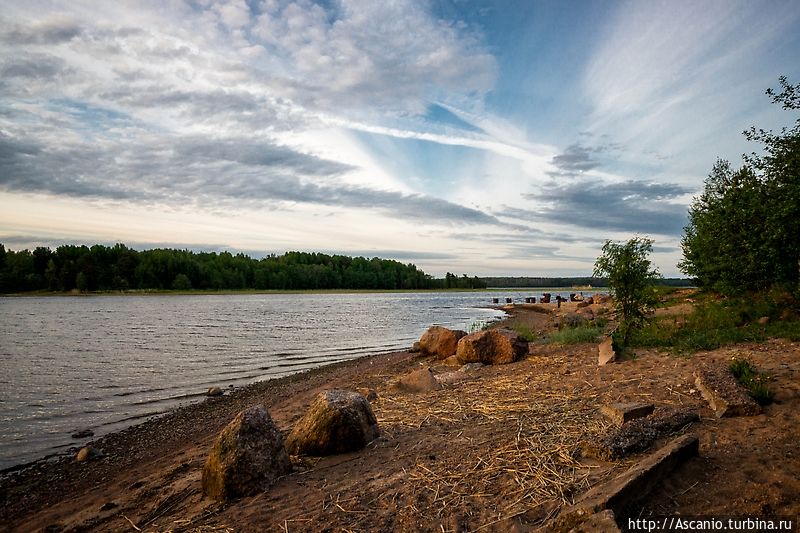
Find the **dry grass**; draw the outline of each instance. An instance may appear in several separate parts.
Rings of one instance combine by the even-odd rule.
[[[596,398],[593,394],[570,395],[554,389],[549,382],[554,377],[532,367],[527,373],[489,377],[456,385],[456,390],[437,391],[421,395],[382,395],[376,407],[376,414],[384,431],[389,433],[412,430],[431,424],[463,427],[488,430],[475,432],[487,436],[482,442],[475,442],[468,429],[454,436],[446,446],[460,446],[469,460],[456,465],[444,461],[428,466],[418,463],[406,479],[418,490],[430,492],[434,498],[428,509],[437,518],[478,499],[502,494],[502,505],[496,508],[497,522],[517,516],[553,500],[571,504],[572,495],[588,485],[589,469],[578,461],[577,454],[581,441],[599,435],[605,428],[605,423],[594,416]]]

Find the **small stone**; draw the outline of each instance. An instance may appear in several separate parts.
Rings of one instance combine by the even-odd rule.
[[[458,370],[461,372],[468,373],[477,371],[485,366],[483,363],[478,362],[465,364]]]
[[[70,438],[76,439],[80,439],[89,437],[94,436],[94,432],[90,429],[84,429],[72,434]]]
[[[91,446],[82,447],[76,455],[75,461],[80,463],[85,462],[103,457],[104,455],[101,451]]]
[[[469,377],[466,373],[459,371],[454,371],[452,372],[448,372],[435,376],[436,381],[443,385],[447,384],[448,385],[460,382]]]
[[[441,384],[435,378],[430,368],[424,368],[412,372],[399,378],[395,386],[398,390],[409,392],[423,392],[441,389]]]
[[[114,501],[110,501],[105,503],[100,507],[100,511],[106,511],[117,508],[118,504]]]
[[[442,363],[448,366],[457,367],[461,366],[461,364],[456,355],[453,355],[443,360]]]
[[[212,387],[207,390],[206,395],[206,396],[210,397],[214,397],[223,395],[223,390],[219,387]]]
[[[360,394],[370,402],[374,401],[378,399],[378,395],[375,389],[369,388],[363,387],[365,388],[358,388],[357,391]]]
[[[765,325],[769,324],[770,320],[771,319],[767,316],[761,316],[757,321],[758,324],[761,325]]]
[[[419,353],[421,350],[420,342],[419,341],[415,341],[412,345],[412,346],[410,350],[411,353]]]

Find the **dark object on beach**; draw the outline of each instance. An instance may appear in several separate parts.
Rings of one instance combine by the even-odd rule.
[[[94,436],[94,432],[90,429],[84,429],[72,434],[70,438],[76,439],[80,439]]]
[[[696,412],[681,408],[663,407],[655,410],[653,414],[643,418],[638,418],[625,423],[619,428],[614,429],[596,441],[583,443],[582,450],[585,456],[601,460],[611,461],[648,450],[657,440],[678,432],[692,423],[698,421],[699,417]]]
[[[515,331],[504,329],[493,329],[476,332],[463,338],[459,341],[456,355],[461,364],[480,362],[484,364],[505,364],[514,362],[525,356],[528,351],[528,343]]]
[[[495,304],[499,304],[499,298],[492,298],[492,303]]]
[[[257,404],[241,412],[224,428],[217,438],[203,469],[202,478],[202,487],[204,494],[218,500],[250,495],[266,490],[281,476],[290,472],[292,467],[284,447],[283,436],[264,407]]]
[[[80,451],[76,454],[75,461],[80,463],[102,458],[106,454],[92,446],[88,445],[78,450]]]
[[[551,294],[549,293],[543,293],[540,302],[544,304],[549,304],[551,301]]]
[[[221,388],[219,387],[212,387],[207,390],[206,395],[206,396],[211,397],[221,396],[224,394]]]
[[[379,397],[375,389],[371,388],[363,387],[357,389],[357,392],[366,398],[370,402],[376,401]]]
[[[424,355],[435,356],[439,359],[444,359],[455,354],[458,342],[462,337],[466,336],[466,332],[459,330],[453,330],[440,326],[432,326],[423,334],[419,341],[420,352]]]
[[[379,435],[377,421],[368,401],[360,394],[343,390],[330,390],[318,394],[304,416],[299,420],[286,440],[286,450],[293,455],[302,455],[323,456],[349,452],[363,448]]]
[[[506,298],[506,304],[511,304],[513,303],[513,299],[511,298]]]
[[[119,504],[113,501],[109,501],[105,503],[100,507],[100,511],[106,511],[111,510],[116,508],[120,505]]]

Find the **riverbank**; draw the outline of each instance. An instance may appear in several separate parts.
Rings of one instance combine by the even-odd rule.
[[[642,515],[800,515],[800,458],[796,451],[796,428],[800,422],[800,343],[772,340],[766,343],[732,346],[683,358],[653,350],[639,350],[635,359],[599,368],[595,343],[566,346],[530,343],[528,358],[510,365],[480,368],[477,372],[450,378],[442,390],[411,394],[395,391],[390,384],[398,376],[427,365],[440,377],[455,370],[407,352],[364,357],[278,380],[251,385],[232,394],[209,399],[94,442],[105,455],[96,461],[41,463],[2,478],[0,522],[13,531],[49,530],[142,531],[318,531],[322,530],[527,531],[540,526],[591,487],[621,472],[638,459],[634,456],[607,462],[581,458],[580,443],[597,438],[611,426],[598,412],[602,403],[636,401],[695,410],[701,417],[689,430],[700,438],[700,454],[664,480],[642,507]],[[201,469],[217,433],[240,409],[258,402],[266,406],[282,431],[288,431],[304,412],[315,393],[330,388],[374,388],[379,396],[372,404],[383,434],[362,452],[295,462],[295,472],[281,479],[269,492],[220,505],[201,495]],[[695,388],[693,372],[700,363],[726,364],[733,355],[748,357],[768,375],[777,400],[756,417],[718,419]],[[533,330],[555,328],[554,315],[519,308],[511,320]]]

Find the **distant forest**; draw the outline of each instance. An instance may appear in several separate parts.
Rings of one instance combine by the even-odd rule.
[[[488,288],[562,288],[592,286],[593,287],[607,287],[607,280],[604,278],[586,277],[482,277],[481,279],[486,283]],[[656,284],[673,287],[685,287],[694,286],[693,281],[689,279],[673,278],[664,278],[656,280]]]
[[[102,245],[86,246],[64,245],[53,250],[40,246],[33,250],[11,251],[0,244],[0,294],[33,291],[74,291],[177,290],[239,290],[244,289],[267,290],[364,289],[383,290],[414,289],[486,288],[486,283],[476,277],[459,276],[449,273],[445,278],[435,279],[412,265],[392,260],[298,252],[288,252],[282,255],[271,255],[257,260],[240,253],[235,255],[228,252],[196,253],[188,250],[160,249],[137,251],[119,243],[111,247]]]

